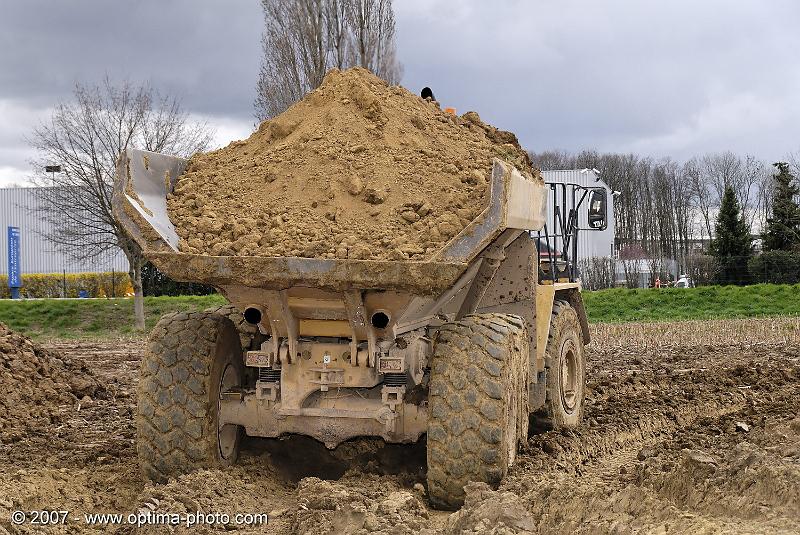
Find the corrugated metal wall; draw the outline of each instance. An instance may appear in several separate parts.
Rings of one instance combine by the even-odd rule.
[[[568,183],[577,184],[584,187],[604,187],[607,191],[608,228],[602,231],[586,230],[580,231],[578,235],[578,260],[595,257],[611,257],[615,255],[614,247],[615,225],[613,214],[614,199],[611,188],[592,170],[556,170],[541,172],[546,183]],[[579,209],[579,228],[588,228],[588,196]],[[552,208],[553,198],[548,197],[548,213],[547,224],[550,231],[555,228],[554,217]]]
[[[36,210],[41,201],[40,188],[0,188],[0,274],[8,274],[8,261],[7,226],[19,226],[21,235],[20,253],[22,273],[51,273],[104,272],[113,270],[124,272],[128,270],[127,260],[121,251],[109,252],[97,257],[77,259],[57,250],[45,237],[52,227],[48,222],[42,220]]]

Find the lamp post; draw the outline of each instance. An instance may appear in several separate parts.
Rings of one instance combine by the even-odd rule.
[[[55,178],[54,178],[56,173],[61,173],[62,169],[60,165],[46,165],[44,168],[45,172],[51,173],[51,185],[55,185]]]

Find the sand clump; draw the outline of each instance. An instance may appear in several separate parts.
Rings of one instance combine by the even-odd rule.
[[[92,404],[93,398],[104,395],[105,390],[86,367],[41,348],[29,339],[12,331],[0,322],[0,444],[18,442],[31,428],[58,424],[63,420],[65,412],[71,412],[76,403]]]
[[[168,199],[169,216],[176,227],[182,252],[220,256],[275,256],[391,260],[426,259],[456,235],[487,206],[486,196],[493,158],[502,158],[530,177],[532,172],[530,161],[514,135],[484,124],[475,111],[458,116],[442,111],[437,103],[422,99],[401,87],[390,86],[364,69],[356,68],[345,71],[331,70],[321,86],[278,117],[265,122],[246,140],[234,142],[223,149],[193,156]]]
[[[353,482],[346,477],[338,481],[324,481],[314,477],[304,478],[299,484],[297,490],[298,503],[292,527],[292,533],[310,533],[331,534],[350,533],[354,534],[381,533],[404,535],[418,535],[426,526],[429,514],[418,493],[401,489],[392,477],[379,477],[369,474],[358,474]]]

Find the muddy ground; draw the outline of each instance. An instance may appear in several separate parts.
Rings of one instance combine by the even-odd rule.
[[[498,491],[473,484],[464,509],[453,514],[429,509],[424,490],[424,446],[383,446],[377,441],[354,441],[331,453],[310,439],[248,440],[240,464],[228,470],[196,472],[162,486],[146,485],[137,471],[133,422],[136,377],[142,342],[55,342],[45,346],[87,364],[107,387],[107,398],[63,405],[58,425],[35,427],[14,443],[0,445],[0,533],[184,533],[188,529],[129,525],[86,525],[82,513],[116,512],[145,514],[194,512],[271,513],[267,525],[215,525],[191,532],[284,533],[553,533],[800,533],[800,343],[708,343],[703,346],[620,350],[618,337],[614,348],[593,347],[589,353],[590,389],[585,427],[572,433],[538,430]],[[68,526],[46,527],[10,523],[12,510],[69,509]]]

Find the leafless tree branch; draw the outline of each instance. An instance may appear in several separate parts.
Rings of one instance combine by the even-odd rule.
[[[680,270],[687,270],[688,259],[703,251],[699,248],[713,236],[714,224],[722,193],[727,184],[733,187],[751,228],[758,232],[770,211],[771,170],[767,164],[751,156],[742,158],[731,153],[708,154],[693,158],[682,164],[670,159],[655,160],[632,154],[603,154],[588,150],[573,154],[562,151],[548,151],[531,155],[533,162],[543,170],[597,168],[606,182],[620,193],[614,204],[617,250],[621,252],[627,248],[641,252],[653,261],[658,260],[663,267],[665,259],[675,259]],[[632,273],[634,269],[632,262],[622,262],[623,271]]]
[[[34,182],[40,186],[41,206],[38,213],[53,229],[46,237],[58,249],[77,258],[94,258],[114,248],[121,249],[129,261],[129,273],[134,284],[137,328],[144,328],[141,271],[144,260],[141,249],[113,217],[111,201],[116,164],[119,153],[131,147],[186,156],[208,147],[212,133],[206,124],[190,122],[176,99],[162,96],[146,86],[135,86],[127,82],[116,85],[107,79],[97,86],[76,85],[72,100],[58,104],[49,120],[36,127],[28,139],[39,155],[32,163],[36,171]],[[44,172],[44,165],[61,165],[62,172],[51,175]]]
[[[263,58],[258,81],[255,104],[256,116],[260,120],[276,116],[321,84],[325,73],[332,68],[342,69],[357,65],[367,68],[390,83],[397,83],[402,73],[401,67],[396,58],[395,23],[391,0],[261,0],[266,23],[262,40]]]

